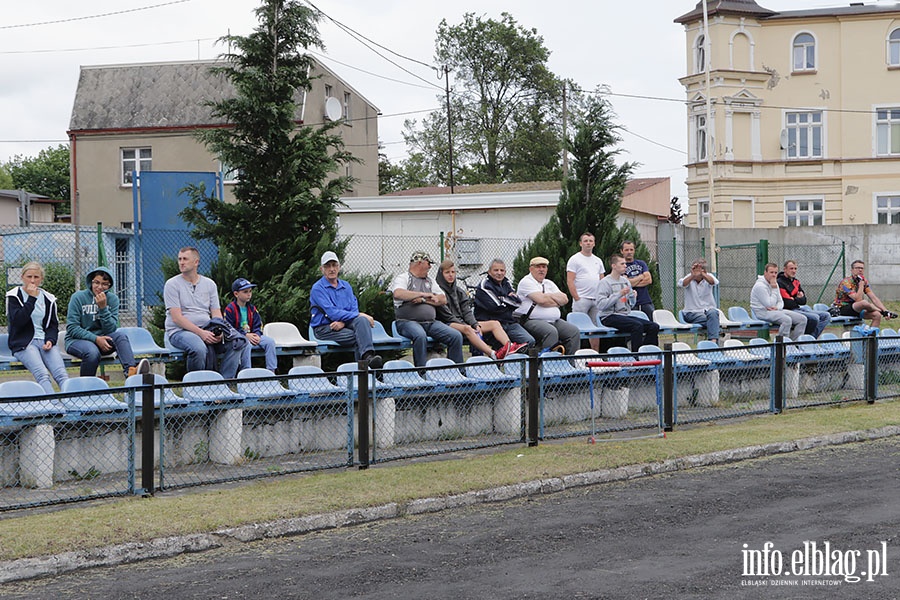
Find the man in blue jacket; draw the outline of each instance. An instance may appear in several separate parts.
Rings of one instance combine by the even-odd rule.
[[[126,377],[138,373],[137,364],[127,335],[118,328],[119,299],[113,290],[113,279],[111,271],[105,267],[101,266],[88,273],[86,279],[88,288],[74,293],[69,300],[67,314],[65,338],[65,348],[68,353],[81,359],[80,376],[95,376],[102,357],[116,352]]]
[[[336,341],[339,345],[353,349],[356,360],[366,360],[369,368],[376,369],[383,367],[383,359],[374,352],[372,333],[374,318],[359,311],[358,301],[350,284],[338,277],[341,266],[337,255],[329,250],[322,255],[320,269],[323,275],[312,287],[310,295],[311,315],[310,325],[318,339]]]

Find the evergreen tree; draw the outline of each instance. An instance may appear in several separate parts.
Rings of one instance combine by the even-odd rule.
[[[190,187],[191,203],[180,215],[195,228],[196,236],[214,241],[220,250],[218,281],[227,281],[242,275],[261,286],[254,299],[267,321],[284,320],[304,324],[309,316],[308,293],[312,284],[319,276],[319,258],[325,250],[343,251],[334,242],[337,227],[335,205],[339,203],[341,194],[349,190],[352,180],[338,174],[341,166],[356,159],[344,149],[340,138],[331,130],[340,123],[298,127],[298,101],[312,88],[308,74],[312,59],[303,51],[309,47],[323,48],[316,26],[317,14],[310,8],[294,0],[266,0],[255,10],[260,25],[248,36],[226,36],[222,39],[236,50],[223,56],[225,63],[212,70],[230,81],[236,91],[232,97],[210,104],[214,116],[225,118],[228,127],[205,130],[197,135],[210,151],[240,173],[234,189],[235,204],[208,195],[202,187]]]
[[[569,177],[565,180],[556,212],[530,243],[523,247],[516,258],[513,271],[517,279],[527,274],[530,257],[538,255],[546,257],[550,261],[548,276],[560,286],[564,285],[566,263],[569,257],[579,250],[578,239],[583,232],[593,233],[596,240],[595,252],[606,264],[610,255],[615,252],[626,234],[617,226],[617,217],[628,178],[634,167],[633,163],[615,164],[615,157],[620,153],[615,147],[620,140],[612,120],[611,110],[607,102],[598,96],[592,96],[573,114],[573,135],[565,144],[571,157]]]

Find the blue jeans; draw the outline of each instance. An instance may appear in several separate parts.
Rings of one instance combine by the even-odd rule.
[[[717,341],[720,336],[720,326],[718,309],[711,308],[702,313],[696,312],[682,312],[684,321],[688,323],[696,323],[703,324],[707,331],[707,339]]]
[[[55,393],[50,378],[50,374],[60,387],[68,378],[64,361],[57,346],[53,345],[48,351],[43,349],[44,340],[33,339],[25,349],[14,353],[14,357],[19,361],[31,372],[38,384],[42,386],[46,393],[51,394]]]
[[[447,356],[455,363],[459,364],[463,362],[462,348],[463,342],[463,337],[461,333],[445,324],[437,321],[427,321],[421,322],[405,320],[397,320],[396,324],[398,333],[412,341],[414,364],[418,367],[425,366],[427,359],[427,337],[430,336],[436,341],[447,347]]]
[[[169,341],[172,346],[186,353],[186,367],[188,372],[206,369],[208,345],[197,335],[185,330],[179,330],[169,335]],[[220,354],[221,362],[218,371],[227,379],[232,379],[236,377],[244,349],[234,350],[228,345],[219,345],[216,351]]]
[[[537,344],[535,339],[519,322],[514,322],[512,323],[503,323],[502,326],[511,341],[516,343],[533,345]]]
[[[816,338],[818,338],[831,321],[831,315],[826,311],[817,311],[807,306],[801,306],[796,310],[803,313],[807,318],[807,324],[805,332],[812,335]]]
[[[68,353],[82,360],[80,368],[80,376],[95,376],[103,353],[93,341],[79,339],[72,341],[67,349]],[[119,329],[108,336],[112,341],[113,348],[109,353],[116,352],[120,363],[127,376],[128,368],[136,366],[136,364],[130,342],[126,334]]]
[[[263,349],[265,357],[265,368],[270,371],[275,372],[277,368],[277,356],[275,342],[273,338],[264,335],[260,335],[260,340],[258,346],[252,345],[249,341],[244,347],[241,358],[240,367],[242,369],[251,368],[251,354],[254,348],[258,347]]]
[[[372,333],[373,328],[365,317],[359,316],[353,320],[345,323],[345,327],[338,331],[332,330],[328,324],[318,326],[313,329],[317,339],[336,341],[341,347],[353,348],[356,361],[368,352],[374,352]]]

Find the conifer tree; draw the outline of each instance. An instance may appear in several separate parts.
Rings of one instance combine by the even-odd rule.
[[[312,60],[304,49],[323,47],[316,27],[317,15],[310,7],[293,0],[264,0],[255,12],[260,24],[248,36],[224,36],[233,51],[222,56],[224,63],[212,70],[227,79],[234,87],[234,95],[211,104],[213,116],[222,117],[230,125],[201,132],[198,137],[216,157],[239,173],[234,189],[235,203],[227,203],[208,194],[201,186],[189,189],[191,203],[180,216],[193,225],[197,236],[214,241],[220,250],[220,267],[221,277],[244,276],[261,286],[261,293],[254,297],[267,319],[306,323],[309,314],[308,291],[319,274],[319,258],[324,250],[335,249],[336,206],[353,181],[338,174],[342,165],[355,160],[332,130],[338,123],[315,126],[299,125],[298,104],[311,88],[309,69]]]

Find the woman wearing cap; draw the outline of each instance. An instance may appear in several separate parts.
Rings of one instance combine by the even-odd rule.
[[[527,344],[512,343],[498,321],[492,320],[480,322],[475,319],[471,299],[468,294],[457,285],[456,280],[457,272],[454,261],[447,259],[440,264],[436,279],[438,286],[444,291],[447,298],[447,304],[437,307],[437,318],[463,334],[472,346],[494,359],[500,359],[527,347]],[[482,336],[486,333],[492,335],[502,347],[495,351],[484,340]]]
[[[21,277],[23,283],[9,291],[6,296],[6,307],[8,320],[9,348],[15,357],[31,372],[35,379],[49,395],[54,392],[50,376],[61,386],[68,378],[64,362],[57,346],[59,327],[56,297],[40,287],[44,277],[43,267],[38,262],[30,262],[23,265]]]

